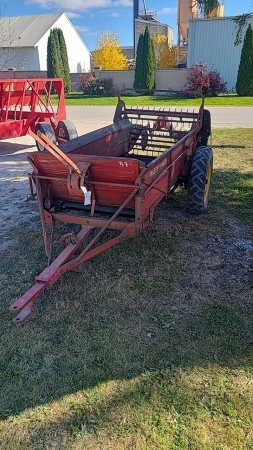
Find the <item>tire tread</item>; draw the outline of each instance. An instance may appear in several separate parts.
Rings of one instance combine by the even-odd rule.
[[[207,207],[208,197],[206,203],[204,198],[207,174],[209,165],[213,163],[213,155],[211,147],[205,146],[197,148],[197,149],[194,155],[190,173],[188,188],[188,208],[191,212],[196,213],[202,213]]]

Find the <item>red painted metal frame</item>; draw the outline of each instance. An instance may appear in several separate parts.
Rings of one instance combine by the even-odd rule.
[[[35,79],[4,79],[0,80],[0,140],[27,135],[30,129],[34,131],[37,122],[48,122],[55,128],[58,121],[66,119],[66,111],[63,79],[37,78]],[[58,104],[53,106],[51,100],[51,94],[56,93],[58,97]]]
[[[36,284],[14,303],[10,306],[10,311],[15,312],[21,311],[13,320],[15,323],[19,323],[26,319],[31,313],[33,309],[35,301],[42,292],[54,284],[63,272],[59,273],[59,268],[67,262],[78,249],[85,238],[91,231],[93,227],[82,227],[82,229],[78,235],[77,234],[76,244],[69,244],[54,261],[49,267],[45,268],[41,274],[36,278]]]
[[[43,134],[39,137],[30,131],[31,136],[35,138],[49,152],[37,152],[29,155],[28,159],[34,170],[29,176],[32,198],[35,196],[31,185],[35,184],[43,233],[45,249],[48,259],[48,266],[36,279],[35,285],[9,308],[13,312],[20,312],[13,321],[19,323],[26,319],[32,312],[35,300],[47,288],[51,288],[61,275],[70,270],[76,270],[85,262],[126,238],[133,237],[148,227],[153,219],[155,209],[162,199],[169,194],[177,182],[180,176],[187,174],[187,162],[193,155],[197,146],[197,136],[201,128],[203,113],[203,102],[189,132],[173,145],[148,164],[134,158],[125,157],[126,145],[122,141],[122,157],[117,146],[117,157],[109,156],[103,156],[103,148],[98,144],[91,144],[92,150],[89,155],[85,146],[85,154],[72,152],[66,154]],[[81,187],[86,187],[91,193],[91,205],[90,212],[85,215],[77,215],[67,212],[59,212],[45,206],[47,199],[54,197],[83,204],[83,192]],[[81,225],[81,230],[76,236],[71,232],[71,243],[68,243],[60,255],[52,263],[55,224],[58,222]],[[98,217],[94,214],[96,205],[114,205],[115,211],[109,219]],[[126,207],[131,208],[134,213],[134,219],[119,219],[120,214]],[[108,230],[115,230],[119,234],[99,244],[99,238]],[[84,248],[81,247],[88,235],[98,229],[97,233]],[[48,239],[47,227],[51,227],[51,238]],[[113,136],[111,136],[109,149],[113,149]],[[127,124],[122,118],[122,132]],[[124,109],[130,114],[134,110]],[[65,235],[61,240],[65,242]]]

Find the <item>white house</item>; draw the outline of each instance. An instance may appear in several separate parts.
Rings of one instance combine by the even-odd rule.
[[[2,18],[0,21],[0,70],[4,71],[13,66],[16,70],[27,71],[43,71],[47,70],[47,44],[50,30],[54,28],[60,28],[63,32],[67,48],[70,71],[72,73],[88,72],[90,69],[90,52],[75,28],[65,13],[48,14]]]
[[[242,43],[237,46],[234,45],[236,34],[236,26],[233,21],[233,17],[223,17],[219,18],[199,19],[190,20],[189,23],[188,48],[187,65],[189,68],[192,64],[199,63],[207,64],[208,68],[218,70],[226,83],[229,92],[234,91],[236,83],[242,47]],[[253,25],[253,18],[248,21]]]

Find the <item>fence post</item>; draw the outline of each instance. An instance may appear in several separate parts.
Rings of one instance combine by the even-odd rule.
[[[99,66],[94,66],[95,76],[97,78],[100,80],[101,76],[101,67]]]

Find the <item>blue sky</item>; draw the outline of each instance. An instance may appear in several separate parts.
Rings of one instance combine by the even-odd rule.
[[[60,12],[66,12],[75,27],[90,50],[94,50],[98,36],[102,30],[107,30],[110,28],[116,34],[121,46],[129,46],[133,45],[133,0],[3,0],[0,3],[4,8],[2,14],[3,17],[23,15],[42,14]],[[165,23],[174,29],[174,41],[176,44],[177,36],[177,0],[146,0],[147,9],[152,9],[157,11],[157,16],[161,23]],[[253,0],[225,0],[225,16],[233,16],[248,12],[253,10]],[[140,9],[143,9],[143,1],[140,0]]]

